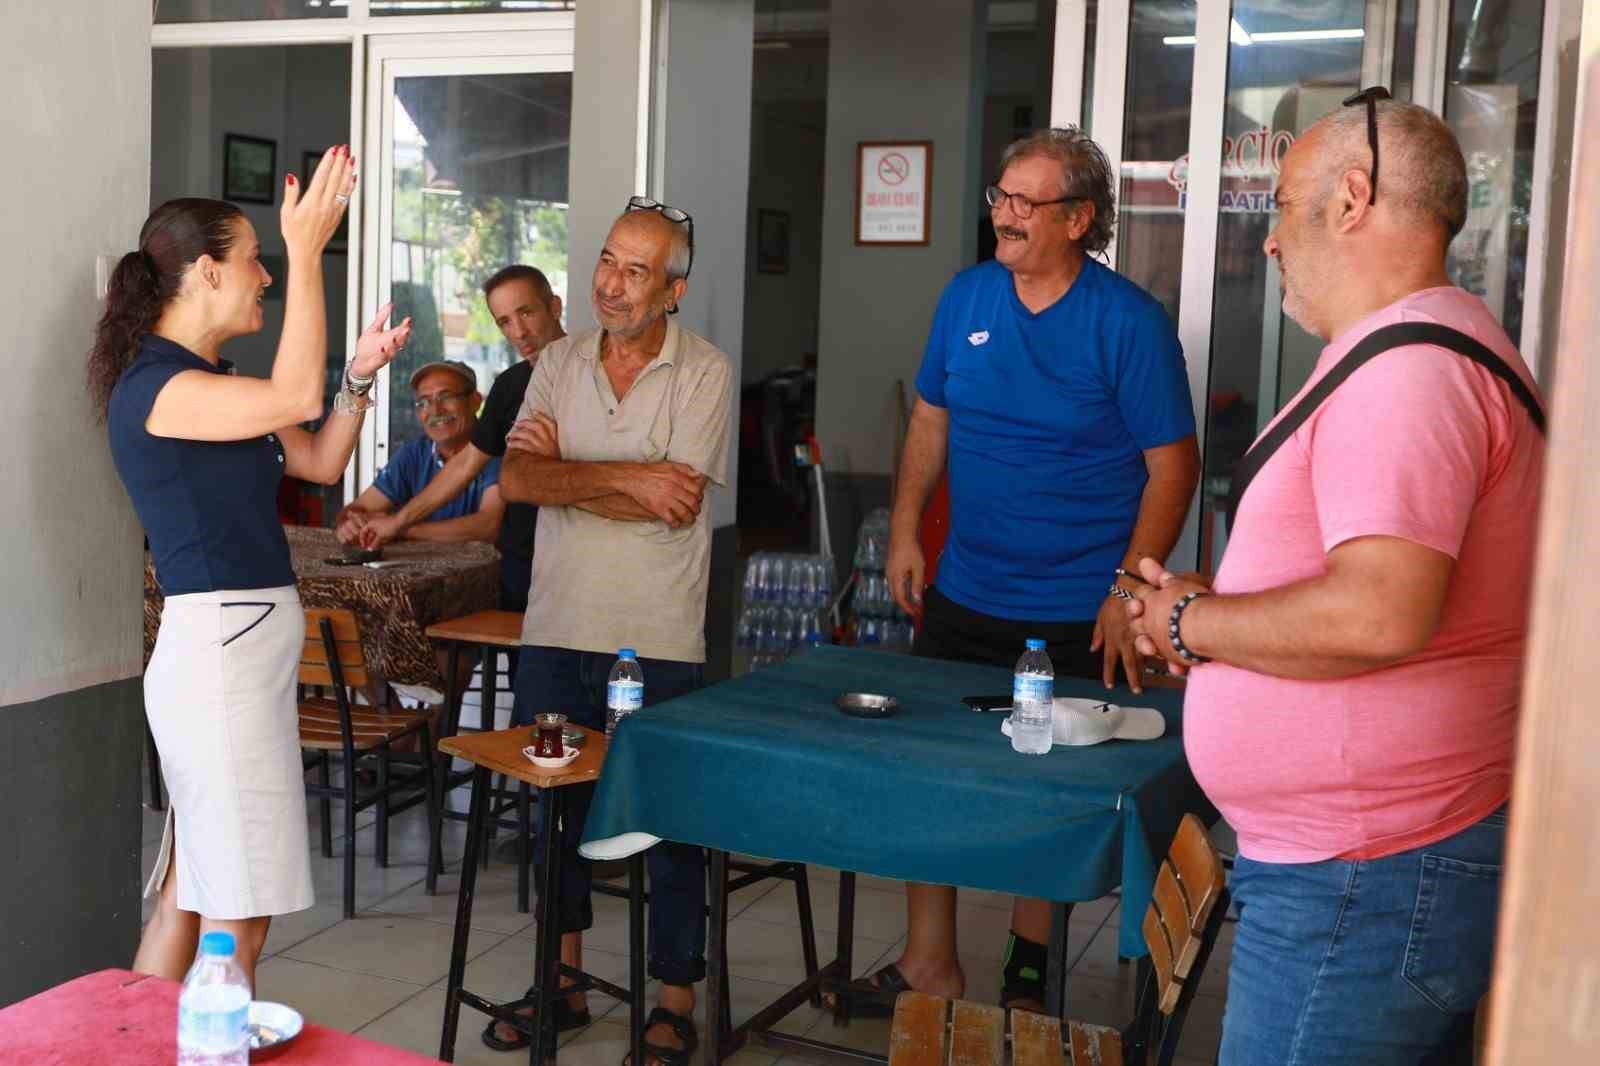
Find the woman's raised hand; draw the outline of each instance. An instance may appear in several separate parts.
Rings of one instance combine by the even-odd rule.
[[[409,316],[394,328],[385,328],[393,307],[392,301],[382,306],[375,317],[358,338],[355,358],[352,364],[352,373],[361,377],[371,376],[390,361],[409,339],[413,323]]]
[[[286,177],[284,199],[280,214],[281,228],[287,249],[292,257],[299,255],[319,255],[337,228],[346,210],[356,182],[355,162],[346,144],[329,148],[319,163],[308,185],[302,189],[298,180],[292,173]]]

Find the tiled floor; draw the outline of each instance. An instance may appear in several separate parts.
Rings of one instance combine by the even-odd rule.
[[[464,831],[460,823],[446,823],[444,847],[450,872],[433,898],[423,891],[426,827],[419,807],[391,823],[390,866],[380,870],[373,859],[374,828],[370,811],[357,820],[356,918],[343,920],[340,906],[344,839],[336,834],[333,859],[319,855],[314,804],[310,811],[312,864],[318,905],[274,922],[258,972],[258,997],[289,1003],[316,1022],[431,1056],[437,1053]],[[785,881],[751,886],[731,899],[729,941],[734,1018],[741,1021],[804,976],[793,890]],[[531,982],[534,941],[531,914],[517,913],[515,867],[496,863],[478,877],[466,986],[488,996],[513,999]],[[1121,1025],[1132,1016],[1133,966],[1117,963],[1118,901],[1109,897],[1074,908],[1070,930],[1069,1014],[1087,1021]],[[1005,896],[963,891],[958,916],[962,959],[971,998],[989,1000],[997,994],[1011,902]],[[857,879],[855,960],[859,972],[868,973],[899,956],[905,933],[904,898],[899,884],[864,875]],[[1213,1062],[1220,1034],[1223,992],[1234,927],[1227,925],[1187,1020],[1178,1063],[1190,1066]],[[560,1061],[567,1066],[619,1066],[626,1049],[626,1008],[592,993],[593,1025],[564,1036]],[[626,981],[625,901],[596,896],[596,927],[585,937],[585,968],[619,983]],[[779,1030],[883,1052],[887,1048],[887,1021],[856,1021],[847,1029],[834,1029],[830,1017],[804,1006],[780,1024]],[[813,866],[810,883],[821,959],[831,959],[837,903],[837,872]],[[465,1065],[522,1062],[521,1054],[494,1053],[481,1043],[482,1017],[463,1009],[454,1060]],[[164,816],[144,811],[145,871],[153,863]],[[733,1059],[738,1066],[769,1066],[784,1057],[758,1046]],[[466,810],[465,788],[450,796],[452,808]]]

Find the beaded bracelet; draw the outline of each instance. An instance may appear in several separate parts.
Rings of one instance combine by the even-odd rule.
[[[1186,607],[1197,598],[1207,593],[1192,592],[1186,594],[1176,601],[1169,615],[1169,640],[1174,649],[1185,662],[1192,665],[1208,663],[1212,659],[1192,653],[1183,642],[1180,633],[1181,616]]]

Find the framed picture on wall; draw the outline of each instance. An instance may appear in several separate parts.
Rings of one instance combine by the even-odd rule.
[[[770,274],[786,274],[789,270],[790,235],[790,216],[788,212],[766,209],[758,209],[756,237],[757,267],[759,273]]]
[[[880,141],[858,142],[855,244],[885,246],[926,245],[929,239],[929,220],[933,143],[925,141]]]
[[[348,206],[337,229],[324,250],[324,254],[345,254],[348,250],[349,212]],[[298,175],[303,188],[309,187],[310,181],[326,150],[308,151],[302,153],[302,168]]]
[[[229,133],[225,134],[223,199],[237,202],[273,204],[276,198],[276,141]]]

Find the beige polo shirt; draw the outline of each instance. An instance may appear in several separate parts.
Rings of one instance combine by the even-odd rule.
[[[529,602],[522,634],[523,643],[613,654],[622,646],[634,647],[640,657],[692,662],[705,661],[704,625],[709,573],[712,507],[708,498],[693,525],[676,530],[659,521],[628,522],[605,518],[573,506],[539,507]],[[678,462],[695,468],[715,486],[725,486],[732,425],[735,377],[731,360],[707,340],[669,320],[663,349],[618,402],[599,358],[602,330],[583,331],[545,347],[529,381],[520,417],[545,414],[556,420],[562,458],[571,461]]]

